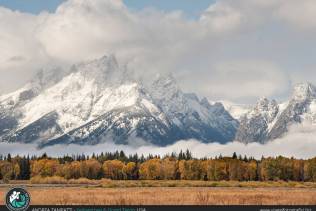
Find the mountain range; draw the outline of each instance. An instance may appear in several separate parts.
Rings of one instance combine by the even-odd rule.
[[[76,64],[67,70],[60,68],[51,68],[40,71],[30,82],[20,89],[14,92],[0,96],[0,136],[1,142],[17,143],[33,143],[41,147],[57,144],[73,144],[88,145],[100,143],[110,140],[118,144],[130,144],[139,139],[146,143],[162,146],[171,144],[180,140],[195,139],[205,143],[218,142],[223,144],[233,141],[248,143],[255,142],[264,143],[283,136],[287,131],[290,125],[308,120],[316,121],[316,88],[310,84],[299,84],[294,87],[294,91],[288,102],[279,104],[274,100],[263,98],[253,107],[239,107],[223,102],[210,102],[205,98],[200,99],[196,94],[183,92],[179,87],[175,78],[171,75],[158,75],[150,82],[135,77],[127,70],[126,66],[119,64],[114,56],[110,55],[98,59]]]
[[[291,96],[289,100],[283,103],[278,104],[275,100],[269,100],[266,98],[261,98],[254,107],[239,119],[240,126],[237,132],[235,140],[245,143],[255,142],[264,143],[282,137],[288,130],[291,125],[306,122],[314,124],[316,123],[316,87],[309,83],[302,83],[295,85]]]

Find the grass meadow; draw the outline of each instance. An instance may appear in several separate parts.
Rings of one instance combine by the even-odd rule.
[[[4,198],[4,195],[11,186],[25,186],[31,195],[31,204],[36,205],[316,205],[316,183],[284,182],[285,181],[273,182],[249,182],[227,181],[211,182],[213,181],[171,181],[167,180],[163,181],[149,181],[151,180],[137,181],[91,180],[84,179],[74,180],[63,180],[57,181],[61,178],[45,178],[45,180],[15,181],[13,183],[0,185],[0,197]]]

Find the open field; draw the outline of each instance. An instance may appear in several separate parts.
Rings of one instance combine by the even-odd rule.
[[[27,188],[31,195],[31,203],[34,205],[118,205],[261,205],[265,204],[274,205],[293,205],[297,204],[302,205],[316,205],[316,189],[281,188],[256,188],[252,189],[248,188],[195,188],[191,187],[173,188],[167,187],[135,188],[92,188],[70,187],[65,188],[59,187],[48,187],[44,188],[38,187]],[[0,198],[4,198],[6,188],[0,188]]]
[[[95,180],[91,180],[84,178],[67,180],[61,177],[53,177],[37,178],[33,178],[29,181],[17,181],[13,180],[9,183],[17,185],[36,186],[50,185],[75,186],[81,186],[111,188],[120,188],[143,187],[229,187],[252,188],[316,188],[316,182],[301,182],[291,181],[287,182],[283,181],[267,181],[263,182],[259,181],[212,181],[190,180],[113,180],[107,179]],[[0,184],[0,188],[2,185],[7,186],[7,184]]]
[[[41,184],[21,183],[15,184],[0,184],[0,198],[4,198],[5,193],[11,186],[24,185],[30,193],[32,198],[31,200],[33,205],[77,205],[81,204],[88,205],[316,205],[316,192],[315,183],[293,183],[291,188],[288,182],[217,182],[217,186],[211,186],[215,182],[195,181],[117,181],[106,180],[102,181],[96,181],[85,184],[74,184]]]

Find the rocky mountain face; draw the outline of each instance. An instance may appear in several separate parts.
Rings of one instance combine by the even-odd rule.
[[[0,138],[2,142],[12,142],[35,143],[42,147],[57,144],[95,144],[109,140],[122,144],[128,144],[138,137],[149,143],[161,146],[167,145],[180,140],[193,138],[205,142],[217,142],[224,143],[234,140],[239,123],[225,109],[221,103],[210,104],[205,98],[201,100],[194,94],[185,94],[178,86],[175,78],[169,75],[158,77],[149,84],[133,78],[124,66],[119,65],[114,56],[106,56],[99,59],[74,65],[68,72],[58,68],[41,71],[33,80],[20,90],[0,97]]]
[[[308,121],[316,124],[316,87],[308,83],[296,85],[288,102],[279,104],[274,100],[261,98],[253,108],[243,105],[236,105],[228,102],[220,103],[216,102],[210,103],[206,98],[200,99],[193,93],[184,93],[179,87],[175,78],[171,75],[158,76],[150,82],[134,78],[132,73],[118,63],[114,56],[104,56],[102,58],[74,65],[67,71],[60,68],[54,68],[42,70],[24,87],[12,93],[0,96],[0,141],[5,142],[34,143],[42,147],[57,144],[75,144],[86,145],[95,144],[109,140],[119,144],[130,144],[137,139],[160,146],[171,144],[179,140],[196,139],[206,143],[213,142],[226,143],[234,140],[244,143],[256,142],[263,143],[284,136],[291,125]],[[231,115],[226,109],[232,112]]]
[[[254,107],[245,115],[240,118],[240,125],[236,135],[236,140],[245,143],[257,142],[261,143],[265,143],[271,140],[282,137],[288,130],[289,126],[307,121],[311,123],[316,123],[316,87],[308,83],[303,83],[295,85],[292,95],[287,103],[277,104],[275,100],[269,100],[265,98],[259,100],[255,107]]]

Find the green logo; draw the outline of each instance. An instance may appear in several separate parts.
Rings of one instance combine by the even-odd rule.
[[[12,188],[6,195],[6,204],[7,208],[11,211],[25,211],[29,207],[30,201],[30,196],[28,192],[25,189],[21,188]]]

